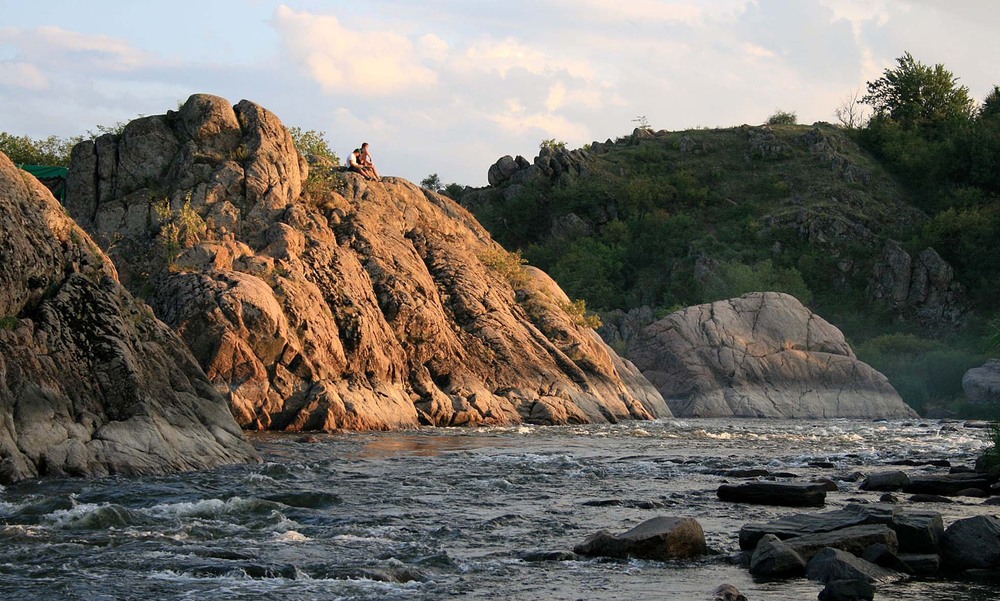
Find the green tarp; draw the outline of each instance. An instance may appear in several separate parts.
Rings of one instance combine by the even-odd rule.
[[[19,164],[18,167],[26,171],[34,176],[47,187],[60,202],[64,204],[65,200],[67,186],[68,168],[64,167],[26,164]]]

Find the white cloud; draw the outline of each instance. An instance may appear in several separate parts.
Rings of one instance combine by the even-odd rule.
[[[514,38],[499,40],[485,38],[475,42],[465,51],[464,60],[456,61],[454,66],[461,69],[476,70],[496,73],[506,78],[512,69],[520,69],[536,75],[564,72],[573,77],[590,80],[594,77],[594,69],[588,60],[583,59],[550,55],[539,48],[528,45]]]
[[[506,110],[487,116],[490,121],[497,124],[509,134],[520,136],[530,133],[541,132],[542,137],[553,138],[560,140],[581,140],[588,139],[589,131],[585,125],[573,122],[564,116],[551,112],[529,112],[518,99],[508,99]]]
[[[343,26],[335,16],[298,12],[283,4],[274,11],[273,23],[280,35],[286,52],[292,60],[302,65],[327,94],[390,95],[410,89],[433,85],[437,80],[437,74],[418,61],[414,44],[404,36],[388,31],[353,31]]]
[[[126,40],[106,35],[88,35],[52,26],[46,26],[33,29],[21,29],[9,27],[0,29],[0,44],[11,46],[22,61],[33,64],[44,71],[75,71],[80,69],[110,72],[127,72],[152,63],[152,57],[136,48]]]
[[[750,0],[715,0],[711,2],[701,2],[666,0],[631,0],[627,2],[609,2],[605,0],[554,0],[554,3],[561,6],[566,10],[575,12],[576,16],[599,22],[624,21],[639,23],[673,23],[691,26],[704,24],[706,21],[731,18],[743,10]]]
[[[27,90],[43,90],[49,88],[49,80],[42,71],[32,64],[17,62],[0,62],[0,86],[7,86],[21,88]]]

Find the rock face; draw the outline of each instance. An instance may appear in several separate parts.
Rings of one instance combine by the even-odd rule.
[[[895,313],[914,318],[919,324],[932,329],[945,331],[963,327],[967,310],[964,289],[954,276],[953,268],[934,250],[928,247],[913,257],[894,240],[885,242],[881,256],[875,266],[868,289],[869,298],[874,302],[886,303]]]
[[[70,177],[70,211],[108,251],[131,289],[144,293],[157,315],[180,333],[243,427],[293,430],[382,429],[434,425],[597,422],[670,416],[664,400],[633,366],[617,357],[568,310],[568,300],[551,280],[500,248],[466,210],[444,197],[393,177],[374,184],[348,173],[336,174],[337,188],[310,186],[309,169],[278,117],[246,99],[235,106],[216,96],[194,95],[177,111],[132,121],[119,136],[108,135],[75,147]]]
[[[629,348],[629,358],[663,395],[674,414],[681,417],[866,418],[910,418],[917,414],[905,404],[883,375],[857,359],[839,330],[786,294],[766,292],[684,309],[646,327]]]
[[[991,359],[982,366],[968,370],[963,377],[962,382],[963,390],[971,403],[1000,403],[1000,360]]]
[[[113,265],[86,233],[69,219],[47,189],[0,153],[0,421],[0,484],[43,475],[133,475],[206,468],[226,463],[254,461],[257,453],[246,442],[220,395],[212,387],[181,340],[120,285]]]

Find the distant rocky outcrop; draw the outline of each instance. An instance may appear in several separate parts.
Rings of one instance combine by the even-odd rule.
[[[46,188],[0,153],[0,411],[0,484],[45,475],[134,475],[206,468],[226,463],[256,461],[256,452],[243,438],[222,397],[214,390],[182,341],[141,302],[136,300],[119,284],[114,266],[85,232],[71,220]]]
[[[1000,403],[1000,359],[990,359],[980,367],[972,368],[965,373],[962,380],[962,386],[966,396],[972,403]]]
[[[277,116],[246,99],[234,106],[224,99],[204,94],[192,96],[178,111],[133,121],[118,135],[107,135],[73,149],[69,209],[108,251],[131,289],[144,294],[158,316],[179,332],[244,427],[293,430],[376,429],[531,422],[553,424],[652,418],[670,415],[660,395],[631,365],[616,356],[569,309],[568,300],[543,273],[523,267],[515,256],[500,248],[466,210],[444,197],[394,177],[370,183],[351,173],[336,173],[337,190],[310,185],[309,168]]]
[[[911,418],[917,414],[905,404],[883,375],[857,359],[839,330],[803,306],[793,297],[782,293],[764,292],[692,307],[674,313],[646,327],[629,346],[627,356],[658,389],[677,417],[873,418]]]
[[[900,244],[893,240],[887,240],[874,268],[868,290],[869,297],[873,302],[886,304],[895,314],[914,318],[921,325],[938,330],[956,329],[963,326],[968,309],[963,286],[955,279],[953,269],[935,250],[928,248],[913,256],[904,250]]]

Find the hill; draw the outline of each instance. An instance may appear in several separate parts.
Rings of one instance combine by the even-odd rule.
[[[872,155],[861,149],[842,129],[823,123],[811,125],[742,126],[724,129],[673,132],[636,129],[631,135],[570,150],[559,144],[543,144],[536,158],[503,157],[489,169],[489,187],[466,191],[460,199],[501,243],[552,275],[570,296],[585,300],[590,309],[600,311],[607,325],[601,333],[627,357],[629,333],[621,330],[622,324],[642,315],[644,323],[680,308],[766,290],[790,293],[845,331],[861,357],[887,373],[908,402],[921,410],[952,402],[961,395],[961,374],[983,359],[966,333],[980,323],[970,309],[967,291],[937,250],[921,245],[918,235],[930,218],[913,204],[906,188]],[[894,363],[900,355],[911,355],[905,366]],[[948,382],[930,389],[932,379]]]

